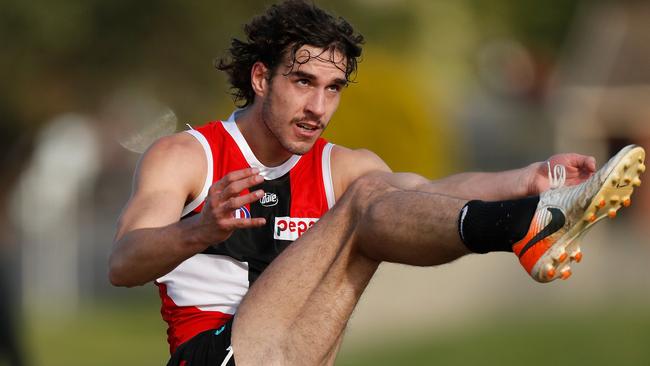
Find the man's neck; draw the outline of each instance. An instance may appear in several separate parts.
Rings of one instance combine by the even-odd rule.
[[[262,118],[261,107],[253,105],[236,114],[236,123],[240,131],[257,159],[266,166],[270,167],[279,166],[290,158],[293,154],[284,149],[265,124]]]

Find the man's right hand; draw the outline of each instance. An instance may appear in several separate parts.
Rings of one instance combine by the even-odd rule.
[[[259,175],[259,170],[254,167],[230,172],[211,186],[199,219],[196,233],[202,241],[210,245],[222,242],[229,238],[236,229],[253,228],[263,226],[266,222],[265,218],[235,218],[236,210],[263,197],[264,193],[261,189],[241,195],[243,191],[263,182],[264,178]]]
[[[264,181],[257,169],[246,169],[231,172],[210,187],[202,212],[181,221],[181,213],[186,203],[194,199],[201,193],[207,172],[207,161],[203,147],[194,137],[186,133],[179,133],[158,140],[141,158],[134,179],[133,193],[120,217],[109,262],[109,276],[111,283],[117,286],[136,286],[152,281],[168,273],[185,260],[213,245],[223,242],[237,229],[258,227],[265,224],[265,218],[235,218],[234,211],[262,197],[262,190],[241,194]]]

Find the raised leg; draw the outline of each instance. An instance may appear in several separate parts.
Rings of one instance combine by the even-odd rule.
[[[410,174],[391,174],[383,173],[362,178],[353,184],[334,207],[311,229],[282,253],[266,270],[252,287],[239,308],[235,319],[232,339],[237,365],[317,365],[332,363],[344,330],[354,308],[382,260],[422,266],[446,263],[468,253],[457,234],[456,224],[459,211],[466,201],[446,196],[425,192],[426,184],[423,178]]]

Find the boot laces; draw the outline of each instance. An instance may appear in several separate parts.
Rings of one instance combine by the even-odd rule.
[[[563,187],[566,180],[566,170],[565,166],[561,164],[556,164],[551,170],[551,165],[550,161],[547,161],[548,175],[551,190],[557,189]]]

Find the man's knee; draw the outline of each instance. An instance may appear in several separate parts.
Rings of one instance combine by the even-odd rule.
[[[372,173],[361,176],[351,183],[337,204],[348,207],[356,214],[361,215],[371,206],[373,202],[379,200],[381,196],[396,189],[390,182],[390,176],[392,173],[382,173]]]
[[[358,217],[365,216],[373,206],[382,201],[382,197],[392,192],[401,191],[420,190],[431,183],[428,179],[413,173],[400,173],[374,172],[362,176],[356,179],[347,189],[336,205],[343,206]]]

